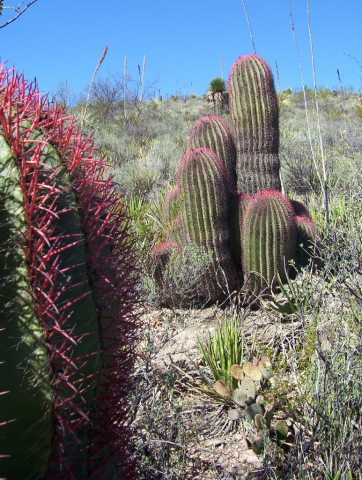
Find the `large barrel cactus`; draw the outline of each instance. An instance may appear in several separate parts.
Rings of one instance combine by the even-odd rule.
[[[229,231],[228,220],[230,213],[230,194],[226,172],[221,160],[210,149],[200,147],[186,153],[180,163],[176,178],[180,189],[180,194],[183,199],[180,205],[180,218],[182,239],[185,244],[191,243],[205,248],[213,254],[213,270],[205,283],[210,301],[214,301],[219,298],[226,297],[235,284],[236,280],[236,270],[231,258],[229,247]]]
[[[36,85],[25,81],[23,77],[1,66],[0,74],[0,477],[12,479],[134,479],[134,467],[129,455],[128,411],[129,407],[130,374],[134,359],[136,287],[137,280],[126,215],[112,182],[104,177],[105,163],[95,157],[92,141],[82,136],[71,119],[39,93]]]
[[[231,68],[229,79],[229,103],[230,113],[237,153],[237,168],[238,193],[245,193],[252,196],[259,191],[266,189],[281,189],[279,174],[280,164],[278,155],[279,143],[279,127],[278,106],[272,73],[267,63],[260,57],[254,54],[248,54],[238,58]]]

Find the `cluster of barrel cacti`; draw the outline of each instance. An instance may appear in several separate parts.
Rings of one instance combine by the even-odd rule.
[[[23,76],[2,65],[0,69],[0,377],[0,477],[12,479],[130,479],[135,477],[135,469],[129,454],[130,435],[128,429],[130,376],[135,356],[136,313],[135,308],[137,303],[135,265],[127,217],[120,198],[111,180],[104,175],[106,163],[97,157],[92,140],[81,135],[71,118],[41,95],[36,84],[25,81]]]
[[[275,405],[263,395],[263,387],[267,384],[273,373],[273,369],[270,360],[267,356],[262,356],[258,362],[255,358],[252,362],[247,362],[242,365],[236,364],[231,366],[230,373],[231,381],[228,383],[222,380],[218,380],[214,383],[213,387],[217,395],[231,407],[228,412],[228,417],[231,422],[243,420],[254,427],[254,433],[247,437],[253,450],[258,454],[262,453],[264,446],[264,441],[266,436],[273,436],[277,441],[284,442],[289,436],[291,439],[291,432],[285,419],[275,418]],[[237,386],[233,388],[235,381]]]
[[[163,208],[165,225],[167,232],[163,252],[168,242],[177,243],[181,248],[190,242],[212,251],[214,266],[205,273],[203,301],[224,301],[233,291],[241,291],[243,302],[249,303],[273,289],[277,282],[285,280],[292,260],[297,265],[306,265],[310,258],[308,248],[319,243],[319,235],[304,206],[298,202],[291,201],[281,193],[280,166],[278,151],[279,145],[278,103],[271,71],[266,62],[254,53],[240,57],[232,66],[229,77],[229,105],[231,129],[223,119],[212,115],[201,118],[192,129],[188,149],[181,161],[176,177],[176,186],[166,197]],[[153,263],[157,265],[157,252],[161,249],[157,245],[151,255]]]

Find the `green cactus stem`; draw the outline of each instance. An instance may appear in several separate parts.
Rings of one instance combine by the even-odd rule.
[[[263,293],[267,293],[276,283],[277,272],[284,282],[288,271],[288,262],[295,258],[296,242],[296,223],[293,209],[289,200],[279,192],[274,190],[266,190],[256,194],[247,206],[242,227],[242,243],[243,271],[245,279],[244,291],[250,293],[254,298]]]
[[[134,309],[137,301],[135,263],[125,210],[111,180],[104,180],[105,161],[95,158],[92,139],[83,137],[59,107],[50,105],[46,98],[41,96],[36,86],[25,81],[23,77],[2,66],[0,72],[0,410],[0,477],[37,479],[134,478],[135,472],[129,453],[130,435],[127,428],[131,369],[135,356],[136,315]]]
[[[246,377],[244,377],[239,383],[239,388],[242,394],[245,394],[247,398],[252,397],[250,398],[255,399],[256,395],[256,387],[254,381],[250,379],[252,378]]]
[[[201,147],[186,153],[182,159],[177,174],[177,180],[182,198],[180,209],[181,232],[184,244],[190,243],[205,247],[207,251],[212,253],[213,266],[208,272],[205,282],[205,297],[212,302],[226,298],[236,283],[236,271],[229,248],[229,236],[228,219],[230,211],[230,194],[225,170],[220,160],[211,150]]]
[[[251,404],[252,405],[247,406],[245,412],[247,421],[250,423],[254,423],[254,419],[257,414],[262,415],[263,413],[262,407],[259,405],[255,403]]]
[[[267,63],[260,57],[254,54],[248,54],[238,58],[231,68],[229,79],[229,105],[235,143],[237,151],[237,192],[253,195],[259,191],[266,189],[272,189],[281,190],[279,173],[280,165],[278,154],[279,144],[279,129],[278,106],[272,73]]]
[[[286,421],[284,420],[278,420],[275,424],[275,432],[279,441],[285,441],[288,435],[289,431],[288,425]]]
[[[231,204],[230,227],[230,235],[231,237],[230,242],[234,260],[237,266],[241,269],[242,264],[241,241],[241,228],[243,221],[244,214],[246,207],[248,203],[252,197],[246,194],[237,194],[232,196]]]
[[[191,132],[189,141],[188,150],[192,150],[196,148],[203,147],[208,148],[216,154],[222,162],[225,169],[229,184],[229,188],[232,193],[236,192],[236,173],[235,169],[236,163],[236,148],[229,128],[225,121],[219,117],[212,115],[202,117],[196,123]]]

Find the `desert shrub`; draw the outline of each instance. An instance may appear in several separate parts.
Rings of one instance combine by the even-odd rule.
[[[362,158],[361,153],[361,136],[360,123],[353,113],[359,99],[352,94],[343,90],[332,93],[322,89],[323,94],[319,100],[323,142],[329,188],[333,194],[343,193],[359,184],[361,177]],[[304,103],[301,99],[302,92],[297,92],[289,96],[280,112],[281,138],[281,144],[280,151],[283,183],[286,191],[291,194],[303,195],[312,193],[320,194],[321,187],[316,173],[307,130]],[[315,107],[312,95],[308,92],[307,94],[311,133],[311,138],[317,164],[321,170],[320,148],[317,128]]]
[[[284,409],[291,418],[294,431],[294,439],[290,446],[287,459],[275,448],[268,448],[264,456],[265,471],[278,471],[279,478],[288,479],[304,478],[310,480],[320,478],[336,479],[359,478],[362,473],[360,460],[362,451],[361,435],[362,423],[362,409],[360,398],[362,383],[362,228],[360,220],[362,212],[361,190],[350,193],[349,197],[333,197],[331,203],[330,225],[326,225],[323,214],[316,215],[318,210],[310,203],[310,210],[321,231],[324,245],[321,254],[323,267],[313,276],[306,270],[299,275],[291,289],[285,285],[285,299],[278,298],[278,304],[285,307],[278,312],[286,319],[297,316],[302,321],[299,328],[298,342],[289,341],[288,372],[297,380],[294,389],[289,385],[287,394],[280,389],[274,389],[273,394],[278,397]],[[296,310],[287,312],[291,304],[298,306]],[[307,294],[309,303],[304,302]]]
[[[210,91],[214,93],[220,92],[221,93],[225,92],[226,90],[226,81],[219,77],[215,77],[210,83],[209,88]]]
[[[163,272],[161,285],[156,285],[152,268],[149,275],[145,276],[143,280],[143,288],[146,300],[150,305],[163,305],[174,306],[174,308],[196,306],[200,307],[203,303],[200,299],[200,292],[205,273],[212,265],[212,261],[211,254],[202,247],[194,245],[188,245],[183,248],[181,253],[175,252],[172,254]]]

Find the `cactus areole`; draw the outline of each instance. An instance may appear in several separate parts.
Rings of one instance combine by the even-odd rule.
[[[39,93],[36,84],[25,82],[24,77],[1,65],[0,70],[0,478],[17,479],[134,479],[134,469],[128,453],[129,436],[126,426],[128,406],[129,379],[134,357],[136,278],[126,215],[110,179],[104,179],[105,162],[95,157],[92,140],[81,135],[71,118],[64,117],[64,112]]]

